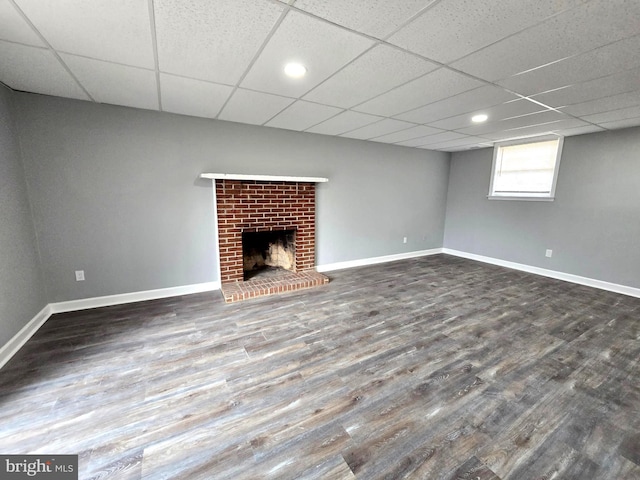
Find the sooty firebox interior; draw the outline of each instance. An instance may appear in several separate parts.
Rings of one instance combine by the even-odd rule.
[[[280,230],[278,231],[252,232],[242,232],[242,239],[243,264],[244,276],[245,281],[257,275],[263,275],[272,270],[276,270],[281,268],[295,272],[295,230]]]

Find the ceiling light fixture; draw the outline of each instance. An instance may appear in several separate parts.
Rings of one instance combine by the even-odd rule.
[[[292,62],[285,65],[284,70],[286,75],[292,78],[301,78],[306,74],[307,70],[305,66],[299,63]]]
[[[472,122],[476,123],[480,123],[484,122],[488,119],[488,115],[484,114],[477,114],[479,115],[475,115],[471,118]]]

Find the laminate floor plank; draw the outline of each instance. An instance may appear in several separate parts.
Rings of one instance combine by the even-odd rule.
[[[330,273],[331,283],[312,289],[225,305],[219,291],[53,315],[0,372],[0,452],[20,454],[39,453],[78,454],[81,479],[481,479],[640,479],[640,299],[444,255],[438,255]]]

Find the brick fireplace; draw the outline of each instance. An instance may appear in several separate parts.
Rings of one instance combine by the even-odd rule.
[[[227,302],[312,287],[329,282],[328,278],[315,271],[315,181],[290,181],[214,178],[205,175],[223,176],[219,174],[202,174],[206,178],[212,178],[215,183],[216,208],[218,227],[219,261],[222,292]],[[289,268],[262,278],[258,275],[245,281],[245,271],[243,267],[247,262],[243,254],[243,235],[256,232],[286,232],[293,240],[294,259]]]

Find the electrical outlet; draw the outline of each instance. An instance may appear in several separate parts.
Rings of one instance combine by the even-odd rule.
[[[548,257],[552,257],[552,253],[553,253],[551,249],[547,249],[545,254],[547,258]]]
[[[75,275],[76,281],[84,281],[85,279],[85,277],[84,270],[77,270],[76,272],[75,270]]]
[[[407,237],[403,237],[403,243],[406,244],[407,242]]]

